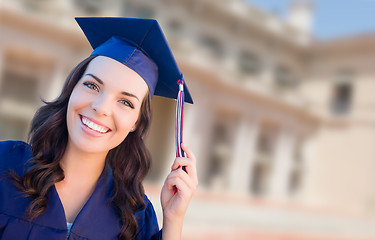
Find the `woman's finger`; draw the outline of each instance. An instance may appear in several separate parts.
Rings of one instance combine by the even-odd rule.
[[[187,157],[191,159],[194,162],[196,162],[196,158],[194,154],[190,148],[183,143],[181,143],[182,150],[186,153]]]
[[[181,169],[185,169],[186,172],[189,176],[194,182],[196,184],[198,184],[197,176],[196,165],[191,159],[187,158],[176,158],[172,166],[172,171],[177,169],[180,167],[185,167]]]
[[[173,189],[173,187],[178,179],[182,180],[186,186],[190,188],[193,191],[195,191],[196,187],[196,185],[194,181],[190,177],[187,173],[180,168],[171,172],[168,176],[166,181],[169,189]]]
[[[172,171],[177,169],[178,168],[182,166],[186,166],[194,164],[192,160],[188,158],[183,158],[179,157],[175,159],[171,167],[171,169]]]

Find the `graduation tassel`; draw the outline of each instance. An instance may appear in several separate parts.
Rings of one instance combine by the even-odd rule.
[[[185,157],[185,154],[181,147],[181,144],[183,140],[183,120],[184,100],[184,81],[182,75],[180,79],[176,82],[179,86],[179,90],[177,98],[176,115],[176,125],[175,129],[176,139],[176,157]]]
[[[183,88],[184,82],[182,75],[181,78],[176,82],[179,86],[179,90],[177,98],[176,113],[176,124],[175,128],[176,142],[176,157],[185,157],[185,152],[181,149],[181,144],[183,140],[183,120],[184,100],[184,86]],[[177,192],[177,187],[174,187],[174,194],[178,193]],[[186,169],[185,166],[182,166],[182,168],[186,173]]]

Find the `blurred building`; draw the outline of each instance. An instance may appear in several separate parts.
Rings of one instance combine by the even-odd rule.
[[[375,239],[375,116],[372,112],[375,105],[375,35],[355,36],[324,42],[315,41],[310,32],[315,7],[311,1],[292,1],[286,21],[260,10],[240,0],[101,0],[0,0],[0,140],[19,139],[26,140],[29,124],[37,108],[42,105],[41,98],[48,101],[57,96],[70,70],[91,52],[89,45],[74,20],[74,16],[100,15],[156,18],[162,26],[195,101],[194,105],[186,105],[184,141],[194,150],[198,160],[200,186],[187,213],[184,229],[184,239],[356,239]],[[147,143],[153,155],[153,167],[146,182],[146,188],[161,220],[159,192],[165,177],[168,173],[174,157],[174,130],[175,102],[156,96],[153,100],[153,121]]]

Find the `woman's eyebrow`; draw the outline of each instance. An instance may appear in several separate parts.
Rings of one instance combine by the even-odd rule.
[[[84,74],[92,77],[101,84],[103,85],[104,84],[103,81],[96,76],[90,73],[86,74]]]
[[[137,99],[139,103],[139,100],[137,96],[133,94],[128,92],[122,91],[121,94],[131,97],[133,97]]]
[[[132,97],[137,99],[139,103],[139,98],[137,96],[133,94],[128,92],[122,91],[121,94],[127,96]],[[96,76],[90,73],[84,75],[87,75],[92,77],[101,84],[103,85],[104,84],[102,80]]]

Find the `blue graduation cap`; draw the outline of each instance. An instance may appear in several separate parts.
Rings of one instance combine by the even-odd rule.
[[[76,20],[83,31],[94,50],[91,55],[99,55],[109,57],[122,63],[136,72],[143,78],[148,85],[151,97],[155,95],[176,99],[181,88],[179,84],[183,85],[184,97],[184,101],[190,103],[194,103],[167,42],[161,29],[157,21],[152,19],[125,18],[121,17],[77,17]]]

